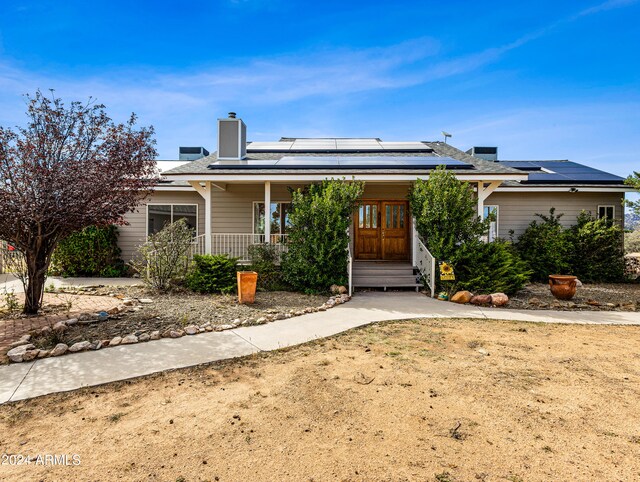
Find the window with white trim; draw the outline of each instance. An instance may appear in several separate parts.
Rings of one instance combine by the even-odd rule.
[[[184,218],[186,223],[194,232],[194,237],[197,233],[197,220],[198,208],[197,204],[147,204],[147,236],[158,232],[166,225]]]
[[[613,205],[599,205],[598,208],[598,218],[600,219],[604,218],[610,220],[614,220],[615,216],[615,206]]]
[[[271,225],[271,235],[282,235],[288,232],[290,225],[288,215],[290,208],[290,202],[272,202],[270,205],[270,210],[269,217]],[[264,234],[265,230],[265,202],[254,202],[253,217],[253,234]]]
[[[495,241],[498,237],[499,231],[498,232],[499,224],[498,226],[499,205],[484,205],[483,219],[488,219],[486,218],[492,217],[492,219],[489,226],[488,239],[489,242]]]

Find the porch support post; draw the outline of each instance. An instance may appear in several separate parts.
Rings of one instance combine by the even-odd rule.
[[[212,254],[212,214],[211,191],[211,182],[207,181],[205,183],[206,194],[205,197],[205,254]]]
[[[211,181],[205,181],[203,186],[199,181],[189,181],[189,184],[204,198],[205,204],[205,247],[205,254],[212,254],[212,231],[211,188]]]
[[[493,181],[485,185],[485,181],[479,181],[477,189],[477,201],[478,205],[477,210],[478,216],[482,219],[484,219],[484,203],[487,198],[499,187],[502,181]]]
[[[264,184],[265,191],[264,195],[265,215],[264,231],[265,239],[265,243],[270,243],[271,239],[271,222],[270,215],[271,193],[271,185],[270,181],[265,181],[265,186]]]
[[[416,222],[415,217],[411,217],[412,225],[411,235],[412,257],[412,262],[413,266],[416,266],[417,258],[417,237]]]

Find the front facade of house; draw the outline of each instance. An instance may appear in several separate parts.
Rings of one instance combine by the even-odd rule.
[[[246,261],[248,245],[270,241],[283,248],[287,233],[287,215],[290,199],[289,190],[328,178],[365,180],[365,190],[361,207],[354,215],[351,237],[351,255],[355,261],[387,261],[417,266],[422,262],[420,246],[413,225],[407,197],[410,188],[417,178],[427,179],[430,171],[443,164],[461,180],[471,183],[476,191],[478,214],[485,217],[492,211],[496,218],[488,237],[508,238],[512,230],[517,237],[535,217],[535,213],[548,213],[550,208],[565,214],[561,221],[572,226],[581,211],[612,218],[622,223],[625,187],[622,178],[568,161],[498,161],[496,148],[477,148],[464,152],[443,142],[385,142],[379,139],[313,139],[283,138],[276,142],[246,142],[246,124],[234,117],[218,120],[218,152],[186,163],[163,174],[164,178],[144,205],[126,217],[128,224],[120,229],[120,244],[125,260],[132,258],[138,245],[168,222],[183,218],[196,230],[195,252],[217,254],[226,253]]]

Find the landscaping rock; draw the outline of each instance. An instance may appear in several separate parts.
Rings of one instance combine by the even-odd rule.
[[[472,298],[473,298],[473,294],[471,292],[467,291],[458,291],[451,297],[450,301],[451,301],[455,303],[464,304],[469,303]]]
[[[106,347],[110,346],[110,340],[101,340],[101,343],[103,348]]]
[[[118,336],[117,336],[113,338],[112,338],[109,343],[109,346],[116,346],[120,345],[122,341],[122,337]]]
[[[161,335],[159,331],[153,331],[150,335],[150,340],[157,340],[161,338]]]
[[[13,362],[20,362],[33,360],[38,354],[39,350],[37,350],[33,344],[26,344],[14,348],[8,351],[6,356]]]
[[[282,320],[286,318],[285,314],[281,313],[279,313],[275,315],[274,319],[277,320]]]
[[[169,337],[172,338],[179,338],[183,336],[184,334],[185,333],[181,330],[175,331],[177,330],[171,330],[169,333]]]
[[[39,359],[48,357],[50,354],[50,350],[39,350],[38,353],[37,358],[39,358]]]
[[[199,327],[198,330],[199,335],[200,333],[204,333],[206,331],[204,327]]]
[[[56,356],[60,356],[64,354],[68,351],[69,347],[65,344],[63,343],[59,343],[51,350],[50,355],[54,357]]]
[[[335,284],[334,284],[330,286],[330,292],[333,294],[339,294],[339,286]]]
[[[91,348],[94,350],[99,350],[103,348],[103,346],[102,342],[98,340],[93,342]]]
[[[121,342],[122,345],[131,344],[137,343],[139,341],[138,337],[134,334],[131,334],[124,337]]]
[[[149,304],[153,303],[153,301],[152,299],[148,299],[144,298],[142,299],[138,299],[139,303],[144,304]]]
[[[542,302],[539,298],[535,297],[533,297],[529,299],[528,303],[535,306],[538,305],[540,305]]]
[[[256,320],[257,325],[258,324],[263,324],[267,322],[268,321],[266,317],[261,317]]]
[[[491,295],[477,295],[475,296],[474,296],[470,299],[470,303],[476,305],[490,305],[492,302]]]
[[[142,333],[138,338],[138,341],[141,342],[146,342],[150,340],[151,338],[150,334],[146,333]]]
[[[343,295],[348,293],[348,289],[344,286],[339,286],[338,289],[338,294]]]
[[[210,332],[214,331],[213,330],[213,327],[210,325],[205,325],[204,327],[205,331]]]
[[[43,335],[47,335],[52,332],[52,327],[50,326],[45,326],[40,330],[40,334]]]
[[[30,343],[31,335],[26,334],[28,335],[23,335],[20,339],[10,344],[10,348],[14,348],[22,346],[27,345]]]
[[[480,348],[476,351],[481,354],[485,356],[489,356],[489,352],[485,349],[484,348]]]
[[[53,331],[55,332],[62,333],[67,330],[68,327],[64,321],[59,321],[61,322],[58,322],[53,325]]]
[[[185,328],[184,330],[187,335],[194,335],[198,333],[198,326],[194,325],[190,325],[186,327]]]
[[[491,297],[491,301],[492,305],[497,306],[502,306],[506,305],[509,301],[509,299],[507,295],[503,293],[495,293],[490,295]]]
[[[133,306],[134,304],[134,300],[130,299],[123,299],[122,303],[126,306]]]
[[[87,350],[91,348],[92,347],[91,342],[87,341],[82,341],[74,344],[70,346],[68,350],[71,352],[78,352]]]
[[[336,303],[334,299],[330,299],[325,302],[325,306],[329,307],[333,307]]]

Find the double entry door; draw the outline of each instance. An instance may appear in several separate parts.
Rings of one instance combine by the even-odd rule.
[[[354,241],[355,247],[355,259],[404,260],[408,259],[408,233],[409,229],[408,206],[406,201],[375,201],[365,200],[359,208],[355,217],[355,237]]]

